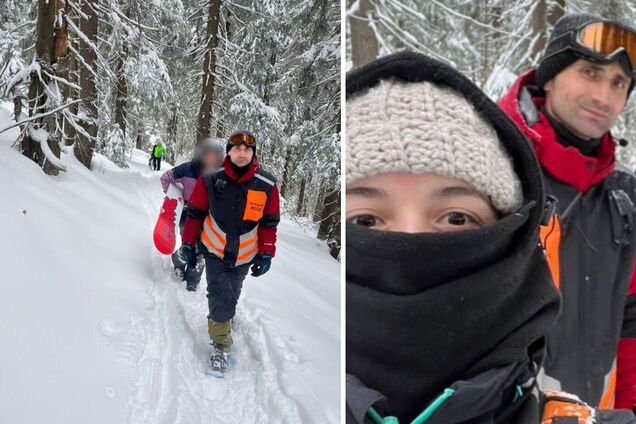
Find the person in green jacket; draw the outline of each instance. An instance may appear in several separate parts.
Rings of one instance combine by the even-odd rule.
[[[161,159],[165,153],[166,151],[164,144],[160,141],[158,141],[156,145],[153,147],[152,156],[151,155],[152,161],[152,166],[153,170],[160,170],[161,166]]]

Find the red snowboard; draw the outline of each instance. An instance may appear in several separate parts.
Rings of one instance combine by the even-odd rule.
[[[176,221],[181,215],[184,204],[183,194],[181,189],[172,183],[168,189],[156,224],[154,229],[153,236],[154,244],[158,251],[165,255],[171,255],[175,249],[177,238],[175,229]]]

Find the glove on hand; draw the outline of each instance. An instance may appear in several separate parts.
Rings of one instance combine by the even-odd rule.
[[[188,265],[195,266],[197,261],[195,249],[192,245],[188,244],[182,244],[179,250],[179,254],[184,262]]]
[[[264,274],[269,270],[271,266],[272,256],[268,254],[258,254],[253,261],[251,268],[251,276],[258,277]]]

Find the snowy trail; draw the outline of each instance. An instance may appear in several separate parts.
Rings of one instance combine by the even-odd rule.
[[[127,405],[130,410],[129,424],[259,423],[337,422],[331,416],[316,417],[314,412],[303,411],[297,400],[286,391],[285,382],[303,373],[303,366],[293,344],[271,331],[259,308],[244,294],[240,300],[234,324],[235,347],[233,351],[232,367],[223,381],[205,374],[210,350],[207,333],[207,300],[205,296],[205,275],[196,293],[185,292],[184,286],[173,275],[169,257],[158,254],[151,243],[148,254],[153,280],[148,294],[151,300],[151,305],[144,316],[130,318],[123,322],[104,320],[98,327],[99,334],[116,355],[127,363],[130,369],[134,392]],[[148,234],[150,234],[162,199],[157,174],[140,168],[135,179],[136,190],[148,216]],[[245,284],[256,284],[249,276]],[[309,390],[309,396],[316,396]]]

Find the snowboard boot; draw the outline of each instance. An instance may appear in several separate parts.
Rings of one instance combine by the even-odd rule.
[[[184,278],[186,282],[186,289],[189,291],[196,291],[198,285],[201,279],[205,263],[203,254],[198,254],[196,260],[196,265],[192,266],[188,265],[184,275]]]
[[[179,253],[178,249],[171,256],[172,261],[174,268],[175,275],[181,280],[183,280],[186,268],[186,263],[183,259]]]
[[[224,378],[226,372],[229,367],[229,358],[230,354],[229,349],[225,346],[221,345],[213,344],[213,351],[210,357],[211,373],[214,376],[218,378]]]
[[[216,322],[212,320],[208,320],[208,327],[211,344],[214,347],[210,359],[212,374],[220,378],[223,377],[229,366],[229,359],[231,347],[233,343],[231,335],[231,325],[230,321],[222,322]]]

